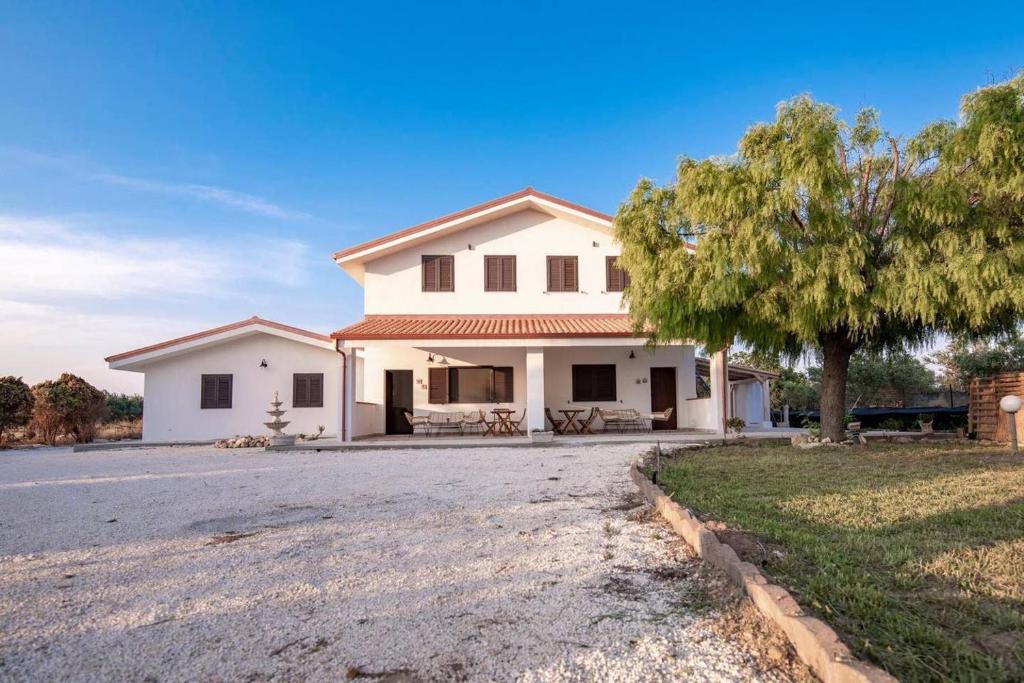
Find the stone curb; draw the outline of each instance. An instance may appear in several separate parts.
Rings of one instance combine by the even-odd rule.
[[[743,589],[756,608],[786,635],[800,659],[825,683],[898,683],[898,679],[879,668],[856,659],[829,626],[821,620],[806,614],[788,591],[777,585],[771,584],[755,565],[742,561],[731,547],[719,541],[714,532],[709,529],[686,508],[673,501],[633,464],[629,474],[644,496],[701,558],[723,571],[737,585]]]

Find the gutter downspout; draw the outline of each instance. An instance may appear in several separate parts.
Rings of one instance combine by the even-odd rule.
[[[335,349],[337,353],[341,355],[342,361],[341,377],[340,378],[342,385],[342,397],[340,415],[340,429],[338,430],[341,436],[340,441],[343,443],[347,441],[347,405],[348,401],[347,366],[348,357],[346,353],[341,350],[340,345],[341,340],[335,340]]]

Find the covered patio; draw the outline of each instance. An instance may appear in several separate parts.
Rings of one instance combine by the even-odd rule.
[[[726,377],[723,351],[706,360],[696,358],[693,345],[680,343],[649,348],[644,337],[635,337],[628,317],[620,313],[564,316],[372,316],[333,335],[345,359],[341,401],[343,440],[404,436],[414,431],[423,438],[524,438],[532,432],[555,431],[557,437],[664,432],[721,433],[724,416],[752,401],[744,385],[767,387],[768,373],[734,366]],[[702,368],[706,366],[707,397],[698,394]],[[760,428],[768,416],[767,406],[758,410],[756,423]]]

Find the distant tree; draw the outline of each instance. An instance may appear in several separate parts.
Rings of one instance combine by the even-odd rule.
[[[851,357],[848,376],[847,397],[847,405],[869,406],[878,402],[881,390],[887,387],[893,387],[902,391],[905,396],[938,390],[936,374],[916,357],[904,351],[897,350],[886,353],[862,350]]]
[[[113,393],[105,391],[103,391],[107,407],[108,413],[106,421],[118,421],[133,420],[141,418],[143,414],[143,396],[136,394]]]
[[[34,399],[31,389],[20,377],[6,376],[0,378],[0,445],[4,442],[6,434],[13,428],[26,425],[31,420]]]
[[[643,178],[616,214],[616,235],[623,248],[620,261],[632,279],[626,295],[637,330],[647,330],[654,342],[691,338],[714,350],[738,341],[756,350],[797,354],[817,350],[823,357],[820,399],[822,435],[838,441],[843,435],[849,360],[858,349],[904,351],[942,332],[988,333],[1013,329],[1024,310],[1024,199],[1021,170],[1024,165],[1024,76],[981,89],[963,98],[960,120],[932,123],[911,139],[898,138],[881,129],[876,111],[862,110],[851,127],[840,120],[836,109],[805,96],[780,104],[774,122],[752,126],[742,138],[736,155],[698,161],[682,157],[674,181],[663,187]],[[696,239],[695,253],[686,248]]]
[[[980,339],[955,338],[943,349],[933,354],[928,360],[941,367],[942,382],[962,391],[966,391],[971,379],[978,377],[984,377],[1007,371],[1024,371],[1024,338],[1017,336]]]
[[[47,444],[55,444],[58,436],[65,434],[71,434],[77,443],[92,441],[95,435],[97,425],[107,414],[106,400],[103,393],[83,379],[70,373],[64,373],[56,380],[46,381],[36,385],[32,389],[35,399],[35,404],[31,426]]]

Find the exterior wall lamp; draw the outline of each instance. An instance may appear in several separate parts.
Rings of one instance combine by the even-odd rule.
[[[628,358],[631,359],[636,359],[635,352],[632,350],[631,349]]]
[[[267,359],[261,359],[261,363],[260,361],[259,367],[264,369],[268,368],[268,364],[266,360]]]

